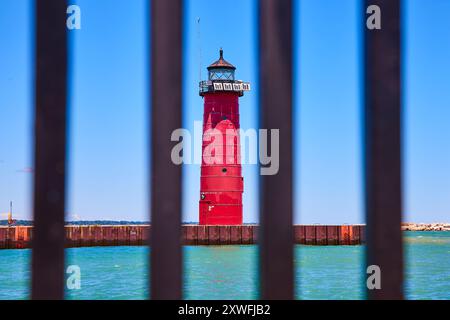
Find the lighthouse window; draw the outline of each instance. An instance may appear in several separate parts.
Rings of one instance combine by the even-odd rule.
[[[222,170],[223,173],[226,173],[227,171],[226,167],[225,169],[224,167]]]

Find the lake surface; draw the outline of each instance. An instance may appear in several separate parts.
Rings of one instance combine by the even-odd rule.
[[[184,298],[189,299],[258,299],[257,278],[258,247],[254,245],[246,246],[184,246]],[[147,282],[148,270],[147,265],[148,247],[87,247],[66,249],[67,265],[79,265],[81,272],[81,290],[66,290],[66,299],[145,299],[148,295]],[[362,266],[364,262],[364,246],[311,246],[295,245],[295,259],[296,297],[302,299],[364,299],[365,273]],[[405,292],[407,299],[450,299],[450,232],[405,232],[406,279]],[[28,289],[30,277],[29,265],[31,254],[31,250],[0,250],[0,299],[27,299],[29,295]]]

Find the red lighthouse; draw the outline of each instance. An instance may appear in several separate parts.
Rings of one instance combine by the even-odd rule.
[[[199,213],[199,224],[204,225],[239,225],[243,223],[242,205],[243,181],[240,158],[239,123],[239,97],[243,96],[243,92],[250,90],[250,84],[235,79],[235,67],[223,58],[223,50],[220,48],[220,59],[208,66],[208,80],[199,82],[199,93],[204,99],[203,133]]]

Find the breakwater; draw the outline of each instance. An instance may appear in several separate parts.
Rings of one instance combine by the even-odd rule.
[[[151,232],[151,226],[146,225],[68,225],[65,227],[66,237],[66,247],[114,246],[123,246],[130,245],[135,246],[146,245]],[[221,245],[244,244],[257,244],[259,225],[226,226],[200,225],[182,225],[182,244],[187,245]],[[294,225],[294,243],[309,245],[357,245],[365,242],[365,225]],[[11,227],[0,227],[0,249],[13,249],[30,248],[33,230],[32,226],[13,226]]]

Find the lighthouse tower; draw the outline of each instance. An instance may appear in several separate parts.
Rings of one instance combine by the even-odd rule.
[[[243,223],[242,204],[243,180],[240,160],[239,123],[239,97],[243,96],[244,91],[250,91],[250,84],[235,79],[235,66],[223,59],[223,50],[221,48],[219,59],[208,67],[208,80],[199,82],[199,94],[203,97],[204,103],[203,128],[202,157],[199,209],[199,224],[204,225],[239,225]]]

